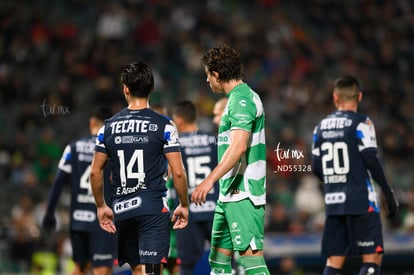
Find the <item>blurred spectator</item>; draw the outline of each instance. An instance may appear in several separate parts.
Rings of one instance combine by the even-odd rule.
[[[102,12],[100,13],[96,29],[98,37],[103,39],[116,40],[121,40],[127,35],[128,27],[127,22],[126,11],[121,5],[121,4],[116,1],[110,1],[108,5],[103,5],[100,7],[104,7]]]
[[[278,203],[273,203],[267,211],[271,212],[270,213],[266,225],[265,231],[270,232],[276,232],[281,233],[288,232],[290,228],[291,220],[286,208],[286,207],[283,203],[277,202]]]
[[[34,164],[34,169],[37,175],[39,182],[48,186],[47,183],[51,182],[52,178],[54,174],[54,166],[59,159],[61,151],[59,144],[55,140],[54,129],[46,128],[42,131],[40,139],[37,144],[36,148],[37,152],[36,158]]]
[[[294,206],[294,192],[290,186],[287,180],[280,179],[276,179],[273,177],[269,177],[268,182],[268,201],[273,204],[281,203],[282,204],[289,209],[292,209]]]
[[[402,230],[406,232],[414,232],[414,203],[412,202],[410,202],[407,207],[407,210],[405,214],[404,215],[402,226]]]
[[[407,206],[405,211],[403,211],[402,216],[402,230],[405,232],[414,232],[414,187],[411,187],[406,193],[403,201]]]
[[[46,197],[46,196],[43,191],[44,191],[42,187],[39,186],[39,184],[37,176],[34,172],[34,171],[29,170],[25,173],[22,184],[18,187],[20,188],[14,189],[19,191],[19,195],[23,196],[27,196],[30,197],[34,205],[36,205],[43,201]]]
[[[304,275],[305,273],[297,266],[296,259],[295,259],[292,257],[288,256],[280,258],[279,267],[276,274],[281,275]]]
[[[9,235],[10,243],[9,257],[18,272],[27,272],[31,265],[32,255],[38,247],[40,238],[40,229],[36,221],[34,214],[34,209],[35,205],[29,195],[22,195],[19,200],[19,203],[11,209],[11,226]]]
[[[324,200],[322,192],[319,185],[320,184],[317,178],[313,176],[309,175],[304,175],[299,179],[300,183],[295,193],[295,208],[297,212],[304,212],[310,215],[314,215],[324,210]]]

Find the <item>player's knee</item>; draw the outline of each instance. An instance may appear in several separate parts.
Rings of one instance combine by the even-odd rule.
[[[215,249],[211,249],[209,256],[209,262],[211,269],[211,275],[219,274],[226,275],[232,275],[231,257],[223,254]]]
[[[342,269],[342,268],[344,265],[346,258],[345,256],[329,256],[326,261],[326,266],[329,266],[338,269]]]
[[[159,264],[147,264],[143,265],[145,266],[145,273],[148,275],[160,275],[161,273],[161,265]]]

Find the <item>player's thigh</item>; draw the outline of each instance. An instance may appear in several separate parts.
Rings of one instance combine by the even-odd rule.
[[[91,259],[89,240],[89,233],[85,231],[70,230],[70,240],[72,248],[72,258],[75,263],[79,265],[80,265],[81,268],[87,264]]]
[[[350,228],[352,232],[353,243],[355,244],[355,250],[357,255],[374,254],[382,254],[384,251],[382,229],[381,219],[379,213],[375,212],[371,212],[366,214],[357,216],[352,216]]]
[[[221,248],[232,251],[233,249],[233,245],[230,234],[228,226],[228,224],[224,211],[222,202],[218,202],[215,211],[214,215],[213,222],[211,237],[211,245],[212,247]]]
[[[93,267],[112,267],[114,261],[117,257],[116,245],[117,239],[117,235],[109,233],[103,230],[98,230],[100,231],[90,233],[90,243],[92,258],[92,263]]]
[[[139,218],[135,217],[128,219],[116,222],[118,244],[117,242],[118,261],[120,266],[127,263],[131,266],[135,266],[140,263],[139,256],[139,249],[138,251],[139,243],[138,227],[139,225]]]
[[[139,253],[140,263],[144,263],[157,264],[163,260],[166,264],[166,260],[168,257],[170,237],[170,217],[168,212],[165,213],[161,213],[154,215],[147,215],[143,218],[141,218],[140,226],[138,234],[139,234]]]
[[[223,205],[229,233],[231,238],[234,251],[244,251],[249,248],[252,250],[263,250],[264,232],[264,223],[265,205],[255,206],[249,199],[245,199],[237,202],[228,202]]]
[[[178,230],[176,232],[177,245],[178,255],[183,265],[184,264],[195,264],[199,260],[203,253],[205,249],[205,242],[210,239],[211,232],[212,226],[212,222],[208,221],[203,222],[190,222],[186,228]]]
[[[322,254],[328,257],[331,256],[345,256],[349,254],[351,250],[347,222],[347,217],[343,215],[339,215],[335,216],[328,216],[326,217],[324,229],[322,239]]]
[[[145,215],[128,219],[123,221],[117,222],[118,240],[118,256],[119,264],[129,263],[132,266],[144,263],[157,264],[164,260],[166,260],[168,256],[170,236],[170,223],[169,212],[151,215]]]

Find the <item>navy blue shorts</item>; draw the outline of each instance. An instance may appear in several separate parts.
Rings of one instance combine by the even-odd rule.
[[[118,239],[118,255],[119,265],[121,266],[126,263],[133,267],[139,264],[143,264],[147,263],[152,264],[166,263],[168,258],[170,231],[170,216],[169,212],[159,214],[138,216],[117,222],[116,224]]]
[[[205,250],[205,244],[206,240],[211,241],[212,221],[201,221],[199,222],[189,222],[187,227],[176,231],[176,238],[178,257],[180,258],[182,265],[195,265],[200,259]]]
[[[73,260],[81,266],[84,266],[87,262],[91,262],[94,267],[99,267],[104,266],[113,268],[114,260],[116,260],[116,234],[112,234],[107,232],[103,230],[93,232],[70,230],[70,237],[73,253]]]
[[[378,253],[382,254],[384,252],[381,219],[379,213],[373,212],[362,215],[353,215],[349,216],[345,215],[327,216],[324,229],[322,241],[322,254],[326,256],[353,256],[358,255]]]

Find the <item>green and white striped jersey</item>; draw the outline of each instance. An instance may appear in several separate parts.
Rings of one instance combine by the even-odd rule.
[[[222,116],[218,132],[218,160],[221,161],[223,155],[231,143],[230,134],[231,130],[240,129],[245,130],[251,133],[247,150],[238,163],[220,179],[220,191],[219,200],[223,202],[238,201],[248,198],[256,205],[264,205],[266,202],[266,155],[265,132],[265,115],[263,105],[258,94],[253,91],[247,84],[244,83],[237,86],[228,93],[228,102]]]

